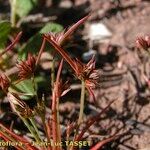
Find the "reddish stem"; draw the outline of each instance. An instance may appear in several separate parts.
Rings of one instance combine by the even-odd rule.
[[[91,125],[92,125],[101,118],[101,116],[110,106],[114,101],[114,100],[110,102],[99,114],[94,117],[93,117],[87,121],[85,128],[83,128],[83,129],[79,135],[75,138],[75,141],[77,141],[81,140],[84,134],[89,128]]]
[[[4,135],[3,134],[0,130],[0,137],[2,137],[6,142],[9,141],[11,142],[11,140],[9,139]],[[15,145],[13,146],[18,150],[22,150],[22,149]],[[32,148],[32,150],[33,150],[33,149]]]
[[[19,136],[11,131],[1,124],[0,123],[0,128],[2,128],[3,129],[15,139],[18,141],[19,141],[26,145],[26,147],[30,150],[37,150],[35,147],[31,146],[29,142],[20,136]],[[0,132],[1,134],[3,133],[1,132]]]
[[[63,58],[60,63],[59,68],[57,74],[56,81],[54,86],[52,104],[52,129],[53,141],[55,145],[55,143],[57,144],[60,140],[59,134],[60,134],[58,130],[59,123],[57,119],[58,116],[57,115],[58,110],[57,105],[59,98],[58,92],[59,88],[59,86],[60,76],[63,64]],[[56,147],[53,149],[58,150],[60,149],[59,145],[58,147],[54,145],[54,147]]]
[[[46,124],[47,135],[48,137],[47,136],[48,140],[49,143],[51,136],[51,127],[50,129],[51,125],[51,121],[50,118],[49,118]],[[50,145],[49,144],[48,150],[52,150],[52,146]]]
[[[68,54],[56,43],[54,43],[56,42],[51,39],[49,39],[44,35],[43,35],[47,41],[51,43],[52,45],[61,55],[70,65],[74,71],[76,71],[75,67],[74,62]]]
[[[52,150],[57,150],[57,146],[55,146],[55,143],[57,143],[57,116],[56,103],[56,95],[54,91],[53,93],[52,106],[52,134],[54,146],[54,149]]]
[[[40,59],[45,47],[46,39],[44,37],[42,43],[37,59],[36,62],[36,67]]]
[[[89,150],[99,150],[103,147],[102,146],[109,142],[111,142],[111,141],[116,139],[119,135],[113,135],[113,136],[106,139],[97,143],[95,146],[94,146]]]
[[[20,39],[22,35],[22,31],[20,32],[19,32],[14,40],[4,51],[0,53],[0,57],[2,57],[2,55],[3,55],[7,52],[13,49],[15,45]]]
[[[73,33],[78,26],[82,24],[88,19],[90,15],[88,15],[86,16],[73,25],[67,30],[63,36],[63,37],[59,42],[59,44],[61,44]]]

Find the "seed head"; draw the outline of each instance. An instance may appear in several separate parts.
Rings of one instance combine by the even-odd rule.
[[[17,68],[19,69],[19,74],[18,75],[21,80],[27,79],[31,77],[32,77],[32,76],[34,73],[36,65],[35,66],[36,62],[36,59],[33,55],[29,53],[28,56],[27,60],[25,61],[21,61],[21,63],[17,64]]]
[[[57,45],[63,44],[60,42],[62,42],[64,35],[64,31],[61,32],[57,33],[50,32],[45,34],[44,33],[44,37],[47,39],[55,41],[57,43],[59,44]]]
[[[44,100],[44,96],[43,94],[42,99],[41,101],[38,101],[37,106],[34,107],[34,112],[35,112],[39,115],[40,113],[41,116],[45,116],[46,110],[45,101]]]
[[[74,63],[75,65],[75,72],[77,77],[81,80],[83,80],[81,79],[85,80],[87,86],[93,88],[95,87],[100,76],[99,71],[95,69],[95,57],[93,56],[90,61],[86,64],[84,64],[78,60]]]
[[[19,115],[25,118],[31,117],[33,114],[33,112],[26,103],[21,100],[17,94],[13,93],[10,93],[10,91],[7,95],[9,101],[13,111]]]

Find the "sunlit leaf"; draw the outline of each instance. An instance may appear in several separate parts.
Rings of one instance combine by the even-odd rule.
[[[12,89],[8,89],[12,92],[17,92],[15,91],[22,93],[22,96],[21,97],[25,100],[31,99],[35,94],[32,82],[31,80],[26,80],[19,82],[19,83],[12,87],[10,88]]]
[[[44,34],[42,33],[52,32],[56,33],[62,31],[63,29],[64,28],[60,25],[56,23],[47,23],[40,31],[40,33]]]
[[[16,8],[17,6],[16,13],[20,18],[28,15],[32,9],[36,7],[38,3],[38,0],[17,0],[17,3],[16,6],[17,4]]]

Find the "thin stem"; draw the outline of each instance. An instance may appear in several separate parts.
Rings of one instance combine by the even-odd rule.
[[[46,39],[44,38],[39,52],[36,62],[36,67],[38,64],[40,59],[45,47]]]
[[[55,144],[59,144],[60,143],[60,145],[60,146],[54,146],[54,150],[60,150],[61,149],[61,145],[60,141],[61,143],[61,136],[59,122],[59,118],[58,107],[59,105],[58,100],[60,99],[56,98],[55,93],[53,93],[53,97],[52,110],[52,129],[53,141]]]
[[[10,0],[11,8],[11,21],[12,27],[15,27],[16,25],[16,8],[17,0]]]
[[[53,150],[59,150],[63,149],[61,148],[61,135],[60,128],[59,113],[59,98],[60,96],[58,91],[59,91],[60,76],[63,64],[63,58],[60,63],[59,68],[57,74],[55,85],[52,86],[54,86],[52,92],[52,130],[53,142],[56,143],[60,144],[60,145],[58,148],[57,146],[53,148],[55,149]]]
[[[76,23],[73,25],[64,33],[63,38],[60,39],[59,43],[62,45],[65,40],[70,36],[73,34],[73,33],[77,28],[78,27],[84,23],[90,16],[92,14],[90,14],[81,19]]]
[[[33,90],[34,88],[34,93],[36,100],[37,104],[38,102],[37,90],[35,80],[35,78],[33,74],[31,81],[32,79]]]
[[[82,78],[81,82],[82,80],[81,85],[81,89],[80,104],[80,109],[78,121],[78,125],[76,129],[74,134],[74,138],[73,141],[75,141],[78,133],[79,127],[79,126],[81,123],[83,118],[84,108],[85,94],[85,82]],[[67,150],[73,150],[74,148],[73,144],[72,146],[68,146]]]
[[[47,135],[48,142],[51,142],[51,121],[49,117],[46,123],[46,127]],[[49,144],[48,149],[48,150],[52,150],[53,149],[51,144],[50,146]]]
[[[56,143],[57,143],[57,119],[56,106],[56,96],[53,90],[52,97],[53,95],[52,104],[52,132],[53,142]],[[54,145],[53,150],[57,150],[57,146],[56,148]]]
[[[53,57],[52,61],[51,72],[51,85],[52,91],[54,89],[54,85],[55,77],[55,59]]]
[[[39,112],[39,115],[41,119],[44,129],[47,139],[48,142],[50,142],[50,136],[49,138],[46,124],[46,117],[45,116],[46,114],[44,100],[44,94],[42,97],[42,102],[37,104],[40,106],[38,106],[39,108],[42,107],[42,110],[40,114]]]
[[[46,124],[45,117],[42,115],[40,115],[42,121],[43,127],[44,125],[44,129],[47,139],[47,141],[50,142],[50,138],[49,138]]]
[[[106,111],[115,100],[113,100],[104,108],[103,108],[101,112],[95,116],[90,118],[90,119],[87,120],[85,124],[86,124],[86,125],[79,134],[80,135],[76,136],[75,141],[80,141],[83,137],[83,136],[85,133],[90,127],[92,125],[101,118],[101,115],[106,112]]]
[[[1,124],[0,125],[0,132],[1,130],[1,129],[5,131],[7,132],[5,133],[7,133],[13,137],[13,138],[18,140],[23,143],[26,143],[28,145],[31,143],[29,142],[25,139],[23,137],[19,136],[11,131],[12,130],[7,129],[6,127]]]
[[[78,125],[80,125],[81,121],[82,123],[84,109],[85,93],[85,82],[82,78],[81,92],[80,103],[80,109],[78,121]]]
[[[51,44],[60,54],[69,64],[74,71],[76,72],[76,70],[75,66],[74,61],[68,54],[69,53],[65,53],[67,52],[65,51],[54,41],[50,39],[49,39],[45,36],[44,36],[47,41],[51,43]]]
[[[13,49],[15,45],[20,39],[22,35],[22,31],[20,32],[19,32],[11,44],[5,48],[5,50],[0,53],[0,57],[1,57],[7,52]]]
[[[78,125],[77,125],[74,135],[74,139],[73,140],[74,142],[76,138],[78,133],[79,127],[79,126],[81,123],[83,118],[84,108],[85,94],[85,82],[82,78],[81,82],[82,80],[81,85],[81,89],[80,104],[80,109],[78,121]],[[73,144],[72,146],[68,146],[67,149],[68,150],[73,150],[74,148]]]
[[[37,95],[37,91],[35,81],[34,74],[32,77],[32,83],[34,91],[34,94]]]
[[[59,116],[60,118],[59,113],[59,98],[57,98],[56,100],[56,104],[57,118],[57,140],[58,138],[57,142],[60,143],[61,143],[61,135],[60,123],[60,119]],[[60,145],[59,149],[61,149],[61,144]]]
[[[40,142],[40,140],[37,136],[33,130],[33,128],[32,128],[27,120],[27,119],[24,118],[20,116],[20,117],[30,132],[33,136],[37,142]]]
[[[38,137],[38,140],[39,138],[41,142],[42,140],[42,138],[40,136],[39,131],[36,125],[34,118],[29,118],[30,121],[34,128],[34,130],[35,130]]]
[[[35,96],[37,104],[37,106],[39,102],[37,92],[37,87],[36,86],[34,74],[33,74],[32,78],[32,82]],[[29,119],[35,130],[38,137],[38,140],[39,138],[41,142],[42,140],[42,138],[40,136],[39,131],[36,125],[34,118],[31,118]],[[45,122],[45,116],[44,116],[41,114],[39,114],[41,118],[45,131],[45,132],[48,139],[47,132]]]

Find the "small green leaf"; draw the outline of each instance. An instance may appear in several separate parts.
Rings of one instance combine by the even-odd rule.
[[[38,52],[42,43],[42,36],[41,34],[45,33],[52,32],[56,33],[62,31],[63,29],[64,28],[60,25],[55,23],[47,23],[39,32],[29,39],[27,43],[24,45],[22,47],[19,53],[19,58],[21,59],[25,59],[28,53],[29,52],[35,54]],[[46,44],[46,49],[44,50],[50,50],[51,48],[49,44]]]
[[[38,0],[17,0],[16,9],[16,13],[20,18],[28,15],[32,9],[36,7],[38,3]]]
[[[50,32],[57,33],[63,30],[63,28],[60,24],[54,23],[47,23],[40,31],[41,34]]]
[[[9,91],[14,92],[18,92],[23,93],[22,98],[25,100],[31,99],[35,94],[32,82],[29,78],[29,80],[24,80],[15,85],[12,85],[14,86],[10,88]]]
[[[6,21],[1,21],[0,24],[0,49],[3,49],[4,48],[9,34],[11,29],[11,25],[10,22]]]

